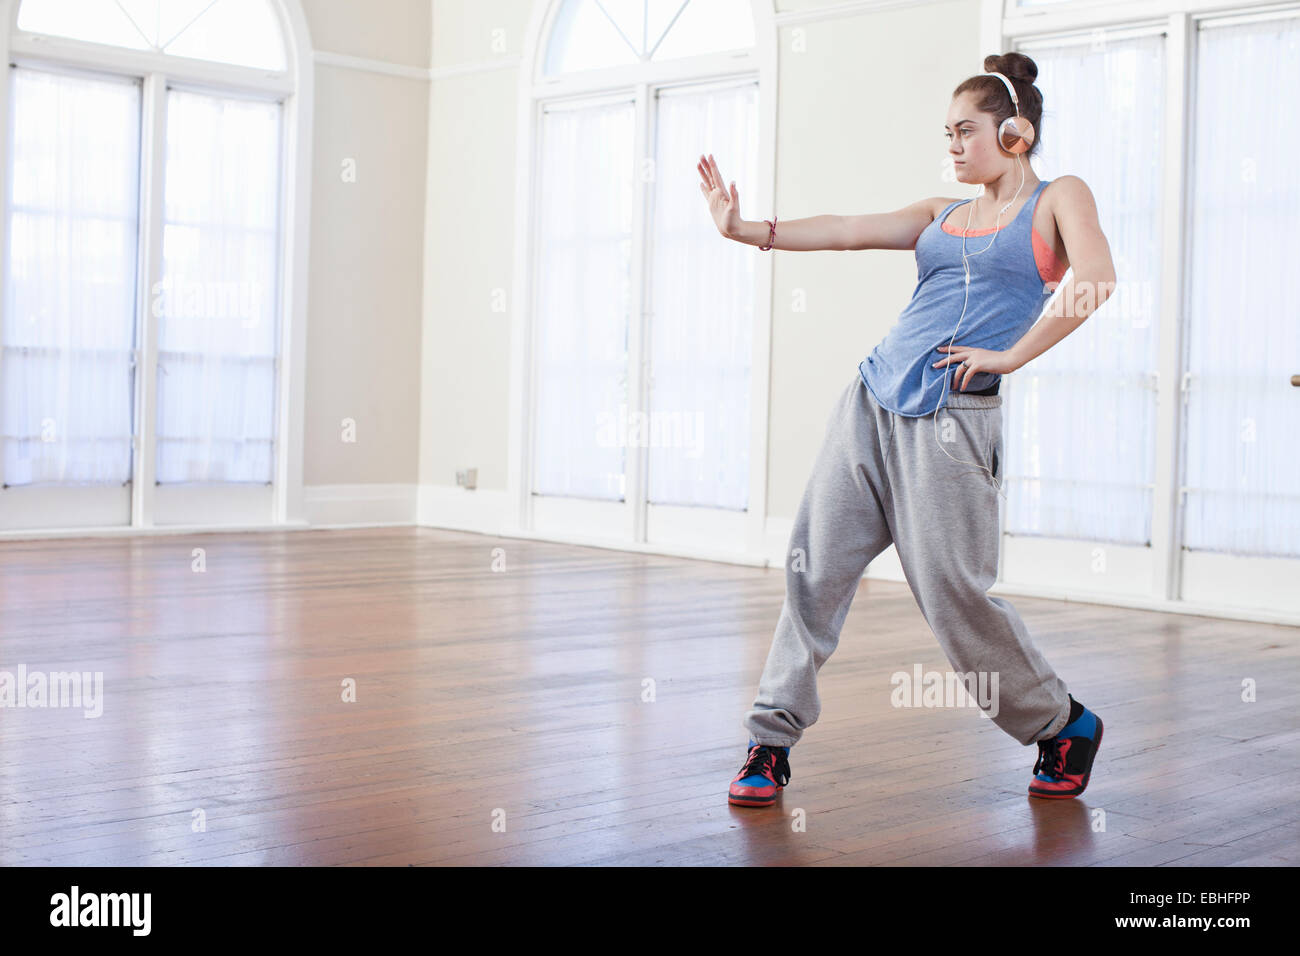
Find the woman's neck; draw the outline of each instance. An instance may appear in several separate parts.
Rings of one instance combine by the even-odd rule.
[[[976,204],[981,212],[996,216],[998,211],[1020,197],[1030,195],[1041,181],[1033,171],[1028,162],[1021,158],[1013,165],[1008,167],[1007,172],[994,181],[985,184]]]

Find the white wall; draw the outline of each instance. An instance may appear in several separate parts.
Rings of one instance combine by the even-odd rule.
[[[517,306],[513,299],[515,143],[519,72],[517,64],[533,4],[530,0],[433,0],[433,78],[430,99],[430,133],[427,208],[419,480],[422,484],[454,487],[457,468],[477,468],[478,489],[505,491],[506,478],[511,310]],[[505,311],[493,311],[495,302],[505,302]]]
[[[303,0],[315,50],[314,164],[311,215],[309,307],[307,342],[304,481],[312,519],[321,520],[321,510],[311,508],[312,486],[407,484],[414,487],[418,471],[421,314],[425,196],[428,136],[428,69],[431,45],[431,0],[385,0],[365,3],[336,0]],[[419,69],[414,76],[399,76],[334,64],[331,53]],[[356,420],[356,443],[344,443],[340,423],[345,417]],[[356,162],[356,182],[343,182],[343,162]]]
[[[423,68],[430,64],[430,0],[316,0],[300,0],[310,27],[314,48],[375,60]]]

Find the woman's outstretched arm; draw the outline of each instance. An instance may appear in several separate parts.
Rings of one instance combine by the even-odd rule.
[[[935,199],[924,199],[894,212],[853,216],[828,214],[777,222],[773,249],[794,251],[886,249],[913,249],[920,234],[932,221]],[[697,167],[701,177],[700,187],[719,232],[726,238],[759,247],[767,245],[772,231],[766,221],[746,221],[740,214],[739,196],[734,181],[729,184],[722,176],[713,156],[700,156]]]
[[[708,203],[710,212],[720,233],[728,239],[760,247],[768,245],[771,229],[766,221],[747,221],[741,216],[739,196],[734,181],[728,185],[719,170],[715,159],[710,155],[701,157],[697,167],[701,177],[700,188]],[[778,221],[772,248],[793,251],[842,250],[850,248],[851,233],[848,219],[843,216],[826,214],[806,218]]]

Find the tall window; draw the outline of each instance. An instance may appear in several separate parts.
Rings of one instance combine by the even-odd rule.
[[[127,487],[143,484],[163,495],[180,485],[267,485],[276,479],[277,409],[284,98],[288,90],[286,49],[278,15],[266,0],[24,0],[19,9],[9,72],[8,197],[0,404],[4,487]],[[23,499],[50,511],[43,525],[63,526],[62,512],[72,497]],[[172,509],[179,520],[205,521],[217,498]],[[116,503],[100,514],[80,510],[88,525],[127,521]],[[0,498],[0,524],[14,510]]]
[[[1300,85],[1300,1],[1234,0],[1215,6],[1191,0],[1133,0],[1120,16],[1111,5],[1091,0],[984,0],[1003,9],[1002,35],[1036,60],[1048,111],[1044,132],[1044,178],[1075,172],[1090,183],[1116,265],[1119,286],[1097,314],[1011,378],[1008,394],[1010,503],[1004,547],[1004,582],[1166,601],[1300,618],[1300,461],[1294,438],[1300,431],[1300,340],[1300,327],[1288,302],[1295,257],[1290,224],[1300,216],[1300,187],[1293,173],[1300,129],[1275,117],[1276,105]]]
[[[1257,22],[1205,27],[1198,31],[1193,168],[1189,229],[1192,239],[1189,272],[1184,492],[1186,548],[1243,555],[1300,557],[1300,483],[1296,442],[1300,427],[1300,391],[1290,386],[1290,376],[1300,371],[1300,329],[1293,292],[1297,248],[1293,226],[1300,217],[1300,185],[1293,166],[1300,149],[1300,131],[1293,122],[1274,119],[1278,91],[1300,91],[1300,17]]]
[[[278,104],[250,102],[170,89],[167,99],[168,132],[165,180],[164,275],[154,307],[159,324],[157,481],[271,481],[273,473],[277,274],[277,227],[280,120]]]
[[[709,505],[743,511],[748,505],[750,400],[755,258],[752,249],[721,240],[704,210],[693,160],[698,142],[712,142],[712,152],[728,157],[737,182],[755,183],[757,166],[757,84],[750,82],[728,88],[667,90],[658,97],[654,206],[650,278],[651,345],[650,420],[662,422],[667,430],[677,429],[681,439],[649,446],[650,502],[679,505]]]
[[[627,346],[631,307],[630,277],[634,191],[633,133],[634,103],[625,102],[577,109],[550,108],[545,111],[541,131],[543,181],[538,238],[542,267],[538,269],[536,358],[540,381],[536,407],[535,492],[542,494],[622,499],[625,491],[625,444],[618,441],[614,411],[627,405]],[[608,440],[597,440],[603,424],[612,435]]]
[[[132,452],[140,127],[140,83],[129,79],[75,76],[11,67],[9,243],[3,322],[3,363],[0,367],[4,483],[9,486],[37,483],[127,483],[132,475]]]
[[[532,434],[532,494],[562,496],[637,508],[693,506],[742,513],[749,505],[751,375],[755,294],[754,250],[720,238],[702,201],[695,166],[700,153],[713,153],[754,203],[758,165],[758,82],[720,54],[754,45],[754,30],[748,0],[684,0],[616,3],[568,0],[558,6],[540,73],[590,88],[542,104],[538,130],[540,144],[533,316],[536,389]],[[670,79],[658,64],[693,57],[700,68],[685,79],[679,63]],[[608,523],[595,522],[597,533],[611,533]]]
[[[1092,190],[1116,266],[1118,286],[1099,313],[1007,380],[1007,533],[1141,544],[1150,543],[1156,428],[1156,374],[1161,254],[1160,209],[1164,103],[1164,34],[1021,45],[1040,68],[1036,83],[1044,97],[1043,144],[1034,166],[1044,180],[1071,173],[1083,179]]]

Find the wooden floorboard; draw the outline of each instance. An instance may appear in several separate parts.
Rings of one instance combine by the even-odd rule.
[[[1039,646],[1076,696],[1103,717],[1107,729],[1088,792],[1078,801],[1036,801],[1025,794],[1035,756],[971,709],[892,708],[889,678],[897,670],[949,668],[905,584],[863,581],[836,650],[821,672],[822,716],[791,753],[792,783],[772,809],[729,807],[725,789],[745,758],[743,716],[751,704],[785,592],[783,571],[421,528],[387,528],[14,541],[0,545],[0,672],[103,672],[103,715],[89,719],[75,707],[0,708],[0,865],[348,865],[1287,866],[1300,864],[1300,629],[1040,599],[1014,599]],[[1240,700],[1245,678],[1257,682],[1257,702]],[[342,701],[343,681],[356,681],[356,702]]]

